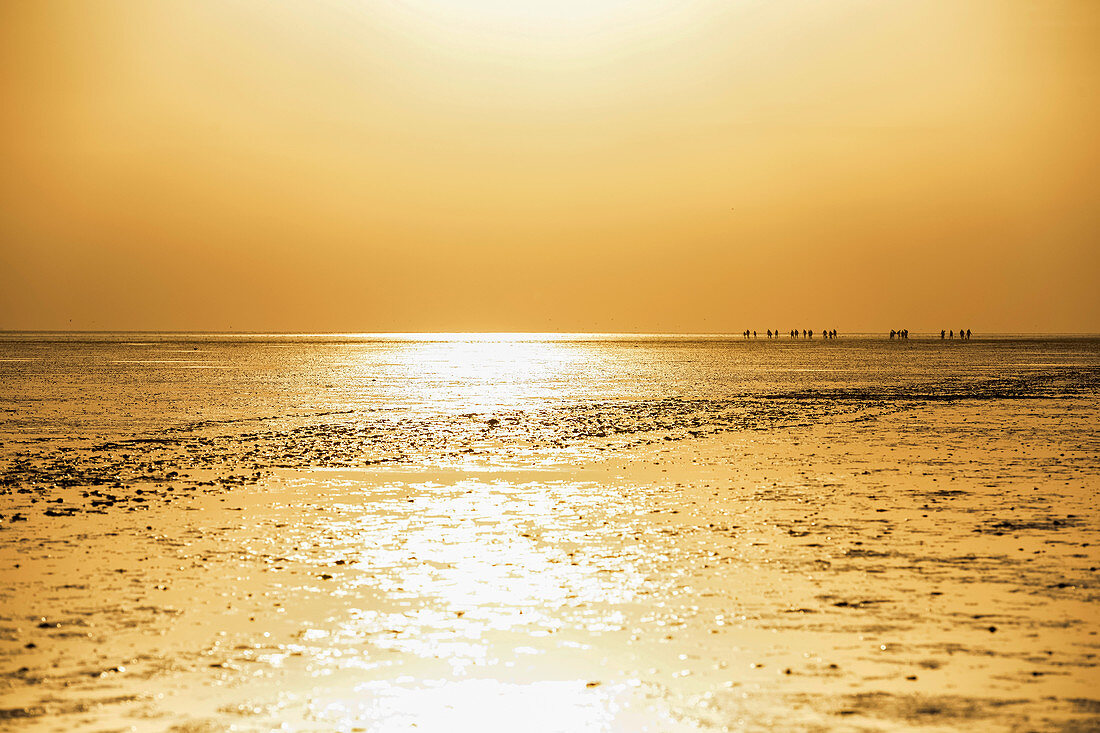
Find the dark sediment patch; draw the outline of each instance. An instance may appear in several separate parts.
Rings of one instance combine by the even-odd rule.
[[[105,706],[135,702],[141,699],[135,695],[122,695],[78,700],[50,700],[30,706],[7,708],[0,708],[0,720],[13,720],[43,718],[52,718],[63,715],[71,715],[84,713],[98,709]]]
[[[998,535],[1031,531],[1049,532],[1075,528],[1080,526],[1080,518],[1074,515],[1069,515],[1061,517],[1041,517],[1026,519],[998,519],[987,523],[975,529],[975,532]]]
[[[1027,702],[1023,700],[988,699],[949,695],[893,694],[883,692],[870,692],[851,695],[840,699],[832,712],[839,716],[857,715],[905,722],[919,725],[956,724],[965,721],[972,721],[995,716],[1000,709]]]

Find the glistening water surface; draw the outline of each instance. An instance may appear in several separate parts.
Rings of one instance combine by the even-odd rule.
[[[983,340],[890,340],[879,337],[804,340],[726,337],[516,335],[378,336],[123,334],[13,334],[0,335],[0,434],[8,437],[46,435],[112,436],[190,426],[203,421],[275,420],[351,411],[360,423],[392,418],[447,419],[464,413],[509,410],[533,411],[667,400],[727,402],[747,399],[864,401],[961,397],[1062,395],[1094,390],[1100,368],[1100,340],[1088,338],[1003,338]],[[567,421],[568,410],[556,414]]]

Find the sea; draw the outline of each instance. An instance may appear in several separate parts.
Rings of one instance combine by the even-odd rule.
[[[103,333],[7,333],[0,334],[0,435],[8,440],[87,436],[112,437],[155,434],[217,424],[290,425],[296,420],[351,415],[336,421],[383,428],[394,420],[414,419],[429,427],[446,424],[463,415],[539,416],[539,427],[562,427],[580,420],[595,434],[602,425],[645,407],[668,428],[700,427],[692,407],[783,406],[783,413],[824,420],[836,409],[918,401],[1089,397],[1100,384],[1100,337],[1008,335],[968,340],[911,337],[905,340],[878,335],[843,336],[832,340],[703,335],[567,334],[281,334]]]

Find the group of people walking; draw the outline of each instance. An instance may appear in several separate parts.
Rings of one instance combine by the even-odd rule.
[[[794,329],[788,333],[791,338],[802,338],[813,339],[815,331],[811,330],[802,330]],[[837,331],[833,329],[820,332],[821,336],[826,339],[837,339]],[[769,330],[766,331],[766,337],[770,339],[776,339],[780,338],[780,333],[777,328],[775,331]],[[758,338],[758,333],[754,330],[746,330],[741,333],[744,338]]]
[[[898,338],[901,339],[908,339],[910,332],[906,329],[901,330],[891,330],[889,335],[890,339]],[[958,339],[969,340],[971,336],[971,331],[967,328],[964,332],[961,328],[958,332]],[[941,330],[940,335],[941,340],[946,338],[955,339],[955,331]]]
[[[788,335],[793,339],[798,338],[813,339],[815,334],[814,330],[804,330],[792,329]],[[889,339],[909,339],[909,333],[908,328],[907,329],[893,330],[889,331]],[[820,331],[820,336],[825,339],[837,339],[837,329]],[[941,330],[939,339],[956,339],[956,332],[952,330]],[[758,339],[758,331],[748,329],[742,332],[742,336],[747,339]],[[968,341],[971,337],[971,329],[957,331],[959,339]],[[780,339],[780,333],[777,329],[773,331],[769,329],[765,332],[768,339]]]

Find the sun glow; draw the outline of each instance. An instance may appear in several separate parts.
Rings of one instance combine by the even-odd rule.
[[[517,2],[505,0],[407,0],[396,5],[401,13],[413,15],[421,23],[457,33],[488,37],[510,37],[528,40],[580,41],[585,38],[613,36],[627,33],[657,22],[666,23],[672,16],[683,12],[690,4],[678,4],[663,0],[529,0]],[[662,31],[668,33],[666,24]]]

